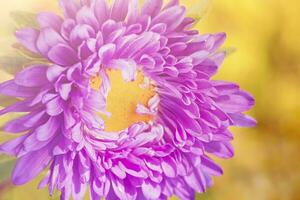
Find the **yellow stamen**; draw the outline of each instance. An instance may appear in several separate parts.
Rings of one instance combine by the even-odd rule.
[[[99,76],[99,75],[95,76],[90,79],[90,84],[93,89],[97,90],[101,87],[102,81],[100,77]]]
[[[135,123],[142,122],[148,122],[152,120],[152,116],[146,115],[140,115],[136,113],[136,108],[137,104],[141,104],[146,106],[148,102],[155,94],[154,87],[150,86],[147,88],[142,88],[141,86],[144,82],[144,75],[140,72],[137,73],[136,80],[131,82],[125,82],[122,76],[121,71],[117,70],[108,70],[107,73],[110,80],[111,87],[111,91],[109,93],[107,101],[107,110],[111,115],[110,117],[103,115],[101,115],[105,122],[105,131],[120,131],[125,129],[131,125]],[[99,89],[102,82],[98,76],[91,79],[91,87],[94,89]]]

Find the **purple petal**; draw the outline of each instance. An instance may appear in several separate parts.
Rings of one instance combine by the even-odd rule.
[[[165,175],[168,177],[172,178],[176,177],[177,172],[176,171],[176,165],[175,161],[171,158],[166,158],[162,160],[161,166]]]
[[[60,31],[61,27],[63,21],[62,18],[57,15],[53,13],[47,12],[43,12],[37,15],[37,20],[41,28],[51,28],[57,31]]]
[[[202,174],[203,173],[199,173],[195,170],[193,171],[188,175],[184,177],[184,179],[189,186],[197,192],[201,192],[202,193],[206,190],[205,183],[205,179]]]
[[[0,145],[0,152],[3,153],[8,154],[13,156],[17,156],[19,152],[23,147],[23,143],[24,141],[28,136],[29,135],[24,135],[14,139],[13,139]]]
[[[241,91],[240,91],[233,94],[226,96],[222,96],[216,99],[216,102],[221,108],[224,112],[231,113],[243,112],[249,110],[255,103],[254,98],[249,94],[245,92]]]
[[[122,199],[124,194],[125,194],[125,186],[123,182],[123,180],[116,178],[112,178],[112,187],[114,191],[115,195],[121,199]]]
[[[100,25],[105,21],[108,19],[108,14],[109,16],[108,11],[108,6],[105,0],[95,0],[95,4],[94,8],[95,10],[95,14],[97,18]]]
[[[76,19],[79,24],[87,24],[94,28],[95,29],[97,29],[99,26],[97,19],[94,14],[94,11],[90,8],[86,6],[85,6],[81,8],[78,12],[76,16]]]
[[[125,174],[124,170],[123,170],[117,165],[113,165],[115,166],[112,166],[111,170],[117,177],[121,179],[125,179],[126,177],[126,172]]]
[[[61,7],[65,16],[65,17],[70,18],[75,18],[76,14],[79,9],[79,6],[75,0],[59,0],[60,7]]]
[[[149,199],[154,200],[159,198],[161,194],[161,189],[160,185],[152,183],[152,182],[145,180],[142,185],[142,191],[146,199]]]
[[[44,124],[40,126],[35,130],[36,138],[37,139],[40,141],[46,141],[53,137],[60,126],[59,127],[59,122],[54,117],[50,117],[48,121]]]
[[[63,44],[59,44],[51,48],[51,49],[48,54],[49,59],[55,63],[62,66],[71,66],[76,63],[78,62],[77,54],[76,53],[72,48],[67,45]]]
[[[99,50],[98,55],[100,59],[101,59],[103,63],[108,63],[113,56],[115,52],[116,48],[116,45],[114,44],[105,44],[107,45],[103,45]]]
[[[142,8],[142,14],[143,14],[147,15],[152,16],[152,17],[157,15],[161,9],[163,2],[162,0],[145,0],[145,2]]]
[[[15,78],[15,83],[21,86],[30,87],[35,87],[42,86],[48,83],[47,76],[46,78],[46,74],[48,67],[44,65],[33,65],[31,66],[26,68],[22,71],[17,74]]]
[[[7,81],[0,84],[0,94],[6,95],[9,96],[24,98],[33,97],[38,92],[37,88],[32,88],[20,86],[16,84],[14,80],[9,80],[11,81]]]
[[[20,158],[17,162],[15,167],[13,171],[12,178],[13,183],[17,185],[22,185],[26,183],[34,178],[44,170],[48,165],[51,159],[51,156],[47,147],[45,149],[30,153]]]
[[[5,108],[1,110],[0,111],[0,115],[3,115],[10,112],[28,112],[32,110],[30,103],[31,103],[31,102],[27,100],[28,101],[22,101],[12,104],[12,105]]]
[[[86,40],[94,37],[95,35],[95,31],[90,25],[86,24],[78,24],[78,25],[74,27],[70,34],[70,42],[73,47],[77,47],[82,44],[82,42]]]
[[[128,6],[129,0],[114,0],[111,11],[111,19],[115,20],[116,21],[123,21],[127,15],[128,10]]]
[[[49,67],[47,71],[47,79],[52,82],[56,81],[60,76],[66,69],[66,68],[56,65],[53,65]]]
[[[246,127],[252,127],[256,126],[257,123],[256,120],[249,116],[243,114],[237,113],[232,113],[234,114],[229,114],[229,115],[235,126]]]
[[[229,141],[228,143],[227,141],[225,142],[211,142],[204,145],[207,152],[212,154],[221,158],[227,159],[230,158],[234,156],[234,151],[232,146]]]
[[[112,63],[114,67],[114,68],[119,69],[122,71],[122,75],[123,79],[127,82],[134,81],[136,77],[136,73],[137,67],[136,63],[132,60],[125,60],[119,59],[121,60],[114,60]]]
[[[64,39],[62,37],[58,32],[51,28],[42,28],[37,41],[37,47],[40,52],[44,55],[47,56],[49,50],[54,46],[60,43],[65,43]]]
[[[19,133],[28,130],[28,129],[38,125],[42,119],[45,113],[44,111],[40,112],[34,112],[17,119],[13,120],[9,122],[5,125],[4,129],[6,132],[15,133]]]
[[[211,175],[216,176],[221,176],[223,173],[223,171],[221,167],[220,167],[216,164],[210,159],[208,157],[202,156],[201,159],[201,165],[203,166],[203,170]]]
[[[36,44],[37,38],[38,40],[39,31],[35,29],[31,28],[23,28],[25,29],[17,30],[15,34],[20,43],[26,47],[26,48],[35,53],[36,53],[40,52],[37,50]]]
[[[185,15],[185,8],[182,6],[174,6],[172,7],[167,9],[163,11],[154,18],[152,22],[152,25],[159,23],[163,23],[167,25],[167,29],[168,31],[172,31],[178,27],[184,19]],[[174,20],[175,19],[177,20]]]
[[[46,109],[47,113],[51,116],[56,116],[62,113],[63,111],[62,102],[60,98],[58,97],[56,97],[50,100],[50,101],[46,103]]]

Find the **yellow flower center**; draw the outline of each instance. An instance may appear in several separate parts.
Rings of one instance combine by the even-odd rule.
[[[105,130],[109,132],[115,131],[119,131],[123,130],[127,128],[131,125],[135,123],[142,122],[148,122],[152,120],[152,116],[148,115],[141,115],[136,112],[136,108],[138,104],[142,105],[147,106],[148,101],[155,95],[154,87],[150,85],[147,87],[141,87],[145,84],[145,79],[144,75],[140,72],[138,72],[135,80],[130,82],[125,82],[122,76],[121,71],[117,70],[108,70],[107,72],[110,82],[111,86],[111,90],[108,95],[107,102],[107,110],[112,116],[101,115],[105,122]],[[102,81],[99,77],[95,77],[91,79],[91,87],[94,89],[99,89]]]

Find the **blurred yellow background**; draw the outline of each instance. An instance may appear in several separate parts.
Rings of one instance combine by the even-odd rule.
[[[235,136],[234,144],[236,152],[234,159],[219,162],[224,168],[224,176],[214,178],[216,184],[205,194],[199,195],[196,199],[212,200],[300,200],[300,135],[299,131],[300,119],[300,29],[299,18],[300,4],[299,0],[214,0],[206,16],[198,23],[197,27],[202,33],[213,32],[226,32],[228,37],[225,47],[230,49],[235,48],[236,52],[228,56],[216,79],[223,79],[239,83],[243,89],[251,92],[255,96],[257,104],[251,113],[258,121],[258,127],[249,129],[232,129]],[[8,14],[13,10],[38,11],[57,10],[57,0],[11,0],[7,1],[1,0],[0,5],[0,55],[6,54],[13,40],[8,35],[12,32],[14,25]],[[13,187],[5,182],[0,185],[0,200],[38,200],[49,199],[47,189],[36,191],[37,180],[27,185],[19,187]],[[12,163],[0,164],[0,181],[5,181],[9,176],[7,168],[11,167]],[[194,8],[193,13],[197,8],[196,3],[200,0],[184,0],[189,6]],[[0,73],[0,80],[7,79],[7,75]],[[0,134],[0,140],[4,140],[7,136]],[[51,199],[58,199],[57,195]],[[6,121],[2,116],[1,121]]]

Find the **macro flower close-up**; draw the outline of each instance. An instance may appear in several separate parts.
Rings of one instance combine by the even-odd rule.
[[[175,196],[182,200],[195,199],[196,193],[204,193],[213,183],[212,178],[223,174],[222,168],[214,161],[215,157],[227,159],[234,155],[230,126],[251,127],[256,125],[256,121],[244,113],[252,108],[255,99],[237,84],[213,78],[227,55],[226,51],[221,48],[226,38],[226,33],[204,34],[193,28],[197,20],[187,15],[187,8],[176,0],[165,2],[161,0],[115,0],[111,2],[103,0],[59,0],[61,13],[39,12],[31,26],[19,28],[15,33],[17,41],[13,46],[19,53],[15,58],[23,62],[13,71],[13,78],[0,84],[1,115],[12,113],[20,113],[4,125],[3,130],[18,136],[0,145],[0,152],[17,158],[11,177],[13,185],[24,185],[41,174],[44,176],[37,187],[48,187],[50,197],[58,190],[62,199],[83,200],[88,192],[90,199],[124,200],[147,199],[147,200],[168,199]]]

